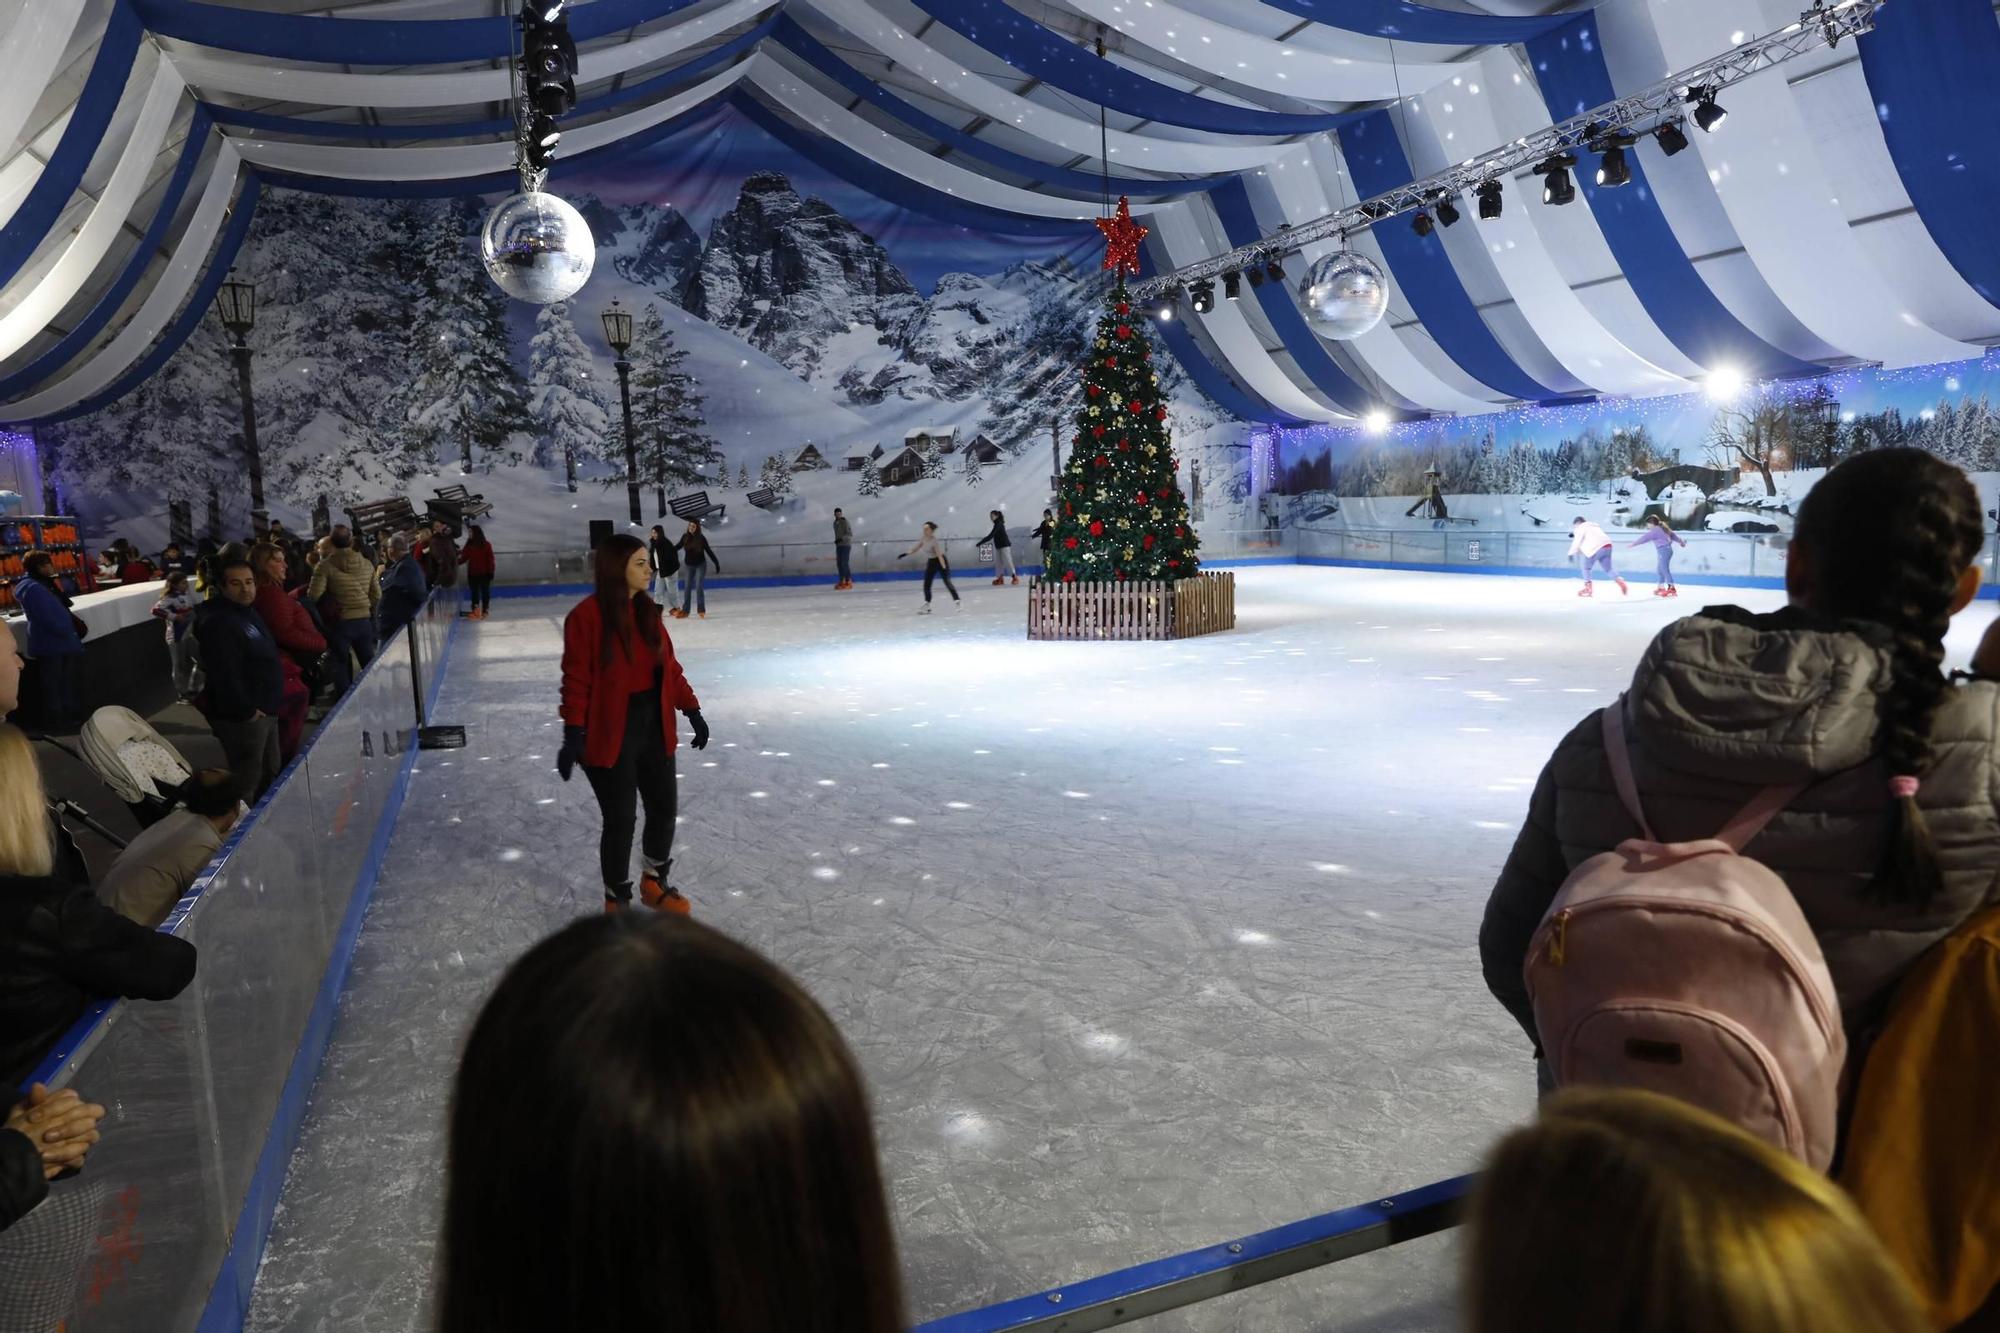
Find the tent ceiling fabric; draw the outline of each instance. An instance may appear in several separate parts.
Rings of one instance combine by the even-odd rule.
[[[569,10],[582,68],[557,170],[647,143],[725,102],[826,169],[970,225],[1052,236],[1095,215],[1104,174],[1154,229],[1148,263],[1182,264],[1350,202],[1373,185],[1441,168],[1797,17],[1792,0],[1462,0],[582,0]],[[1288,279],[1175,328],[1172,344],[1216,401],[1254,420],[1339,421],[1364,413],[1482,412],[1524,397],[1681,392],[1713,369],[1784,375],[1866,360],[1898,365],[1972,356],[2000,340],[2000,275],[1982,242],[1996,202],[2000,160],[1957,108],[1991,105],[1997,95],[1981,54],[2000,50],[2000,22],[1989,0],[1888,0],[1883,32],[1732,88],[1726,125],[1671,161],[1647,138],[1633,150],[1634,184],[1599,190],[1582,164],[1577,205],[1545,208],[1534,176],[1506,180],[1503,218],[1482,224],[1465,198],[1460,225],[1419,242],[1401,217],[1352,242],[1394,273],[1390,318],[1353,343],[1320,342],[1297,316],[1298,282],[1325,244],[1286,264]],[[266,183],[351,194],[438,195],[506,188],[512,160],[507,57],[514,34],[503,0],[33,0],[0,25],[0,421],[51,420],[107,401],[159,366],[198,321]],[[1912,69],[1914,51],[1953,54]]]

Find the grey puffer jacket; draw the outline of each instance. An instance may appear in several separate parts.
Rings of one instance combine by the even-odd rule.
[[[1756,617],[1735,608],[1711,608],[1662,630],[1640,663],[1623,704],[1634,769],[1646,815],[1660,840],[1710,838],[1761,786],[1811,783],[1745,850],[1789,885],[1825,951],[1850,1033],[1870,1023],[1891,987],[1922,952],[1983,906],[2000,902],[2000,812],[1996,812],[2000,685],[1975,681],[1953,688],[1932,724],[1934,763],[1917,796],[1939,852],[1945,890],[1924,908],[1881,903],[1866,891],[1886,848],[1892,808],[1887,767],[1877,752],[1877,700],[1891,680],[1887,656],[1859,630],[1832,626],[1793,609]],[[1536,1032],[1522,972],[1530,939],[1570,869],[1640,832],[1617,798],[1604,747],[1601,717],[1593,712],[1562,741],[1537,781],[1528,816],[1486,908],[1479,946],[1487,985],[1533,1038]]]

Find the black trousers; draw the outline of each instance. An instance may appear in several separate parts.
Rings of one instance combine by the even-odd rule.
[[[932,600],[932,589],[934,579],[941,577],[945,588],[955,602],[960,599],[952,582],[949,569],[935,558],[927,560],[924,577],[924,599],[927,604]]]
[[[470,605],[482,611],[490,610],[491,589],[494,581],[494,575],[468,574]]]
[[[608,767],[583,767],[601,811],[600,866],[606,896],[622,899],[631,897],[630,857],[639,808],[643,806],[645,817],[641,848],[644,859],[663,868],[670,859],[677,812],[677,792],[674,761],[665,744],[658,691],[649,689],[629,697],[621,748],[616,762]]]

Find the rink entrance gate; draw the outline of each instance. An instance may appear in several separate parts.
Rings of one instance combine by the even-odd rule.
[[[1160,640],[1192,637],[1232,629],[1235,624],[1235,586],[1233,572],[1207,572],[1177,581],[1059,582],[1038,578],[1029,583],[1027,637],[1044,640]]]

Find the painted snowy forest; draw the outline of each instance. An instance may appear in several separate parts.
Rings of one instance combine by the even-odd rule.
[[[1894,445],[1927,449],[1992,483],[2000,468],[2000,358],[1889,372],[1857,371],[1797,382],[1750,386],[1723,402],[1698,395],[1522,411],[1394,426],[1382,435],[1320,429],[1278,432],[1271,485],[1294,520],[1354,527],[1436,523],[1428,507],[1409,512],[1408,503],[1428,494],[1432,471],[1451,518],[1504,527],[1535,528],[1580,509],[1611,523],[1635,524],[1654,511],[1679,528],[1755,533],[1788,531],[1795,504],[1826,469],[1857,452]]]
[[[571,302],[539,308],[507,301],[478,264],[476,229],[492,199],[370,201],[275,189],[265,193],[236,272],[257,282],[254,393],[267,494],[274,512],[304,526],[315,511],[406,494],[420,512],[434,488],[462,483],[495,505],[488,533],[503,551],[579,548],[590,517],[627,521],[625,442],[614,363],[600,317],[614,302],[634,316],[630,387],[645,523],[656,521],[673,495],[700,489],[728,508],[725,544],[820,540],[837,504],[864,530],[898,536],[933,518],[951,535],[985,530],[987,509],[1006,509],[1011,526],[1032,527],[1050,493],[1054,431],[1082,394],[1080,365],[1102,294],[1095,228],[1066,248],[1022,258],[1020,246],[962,245],[925,291],[880,240],[776,169],[705,184],[706,219],[625,189],[563,191],[589,221],[599,251],[592,279]],[[248,511],[235,374],[219,327],[209,319],[154,378],[106,410],[43,431],[43,453],[62,495],[96,535],[162,541],[171,504],[186,504],[200,529],[213,496],[231,530]],[[1210,522],[1248,523],[1247,428],[1211,404],[1165,354],[1161,373],[1183,469],[1200,468]]]

